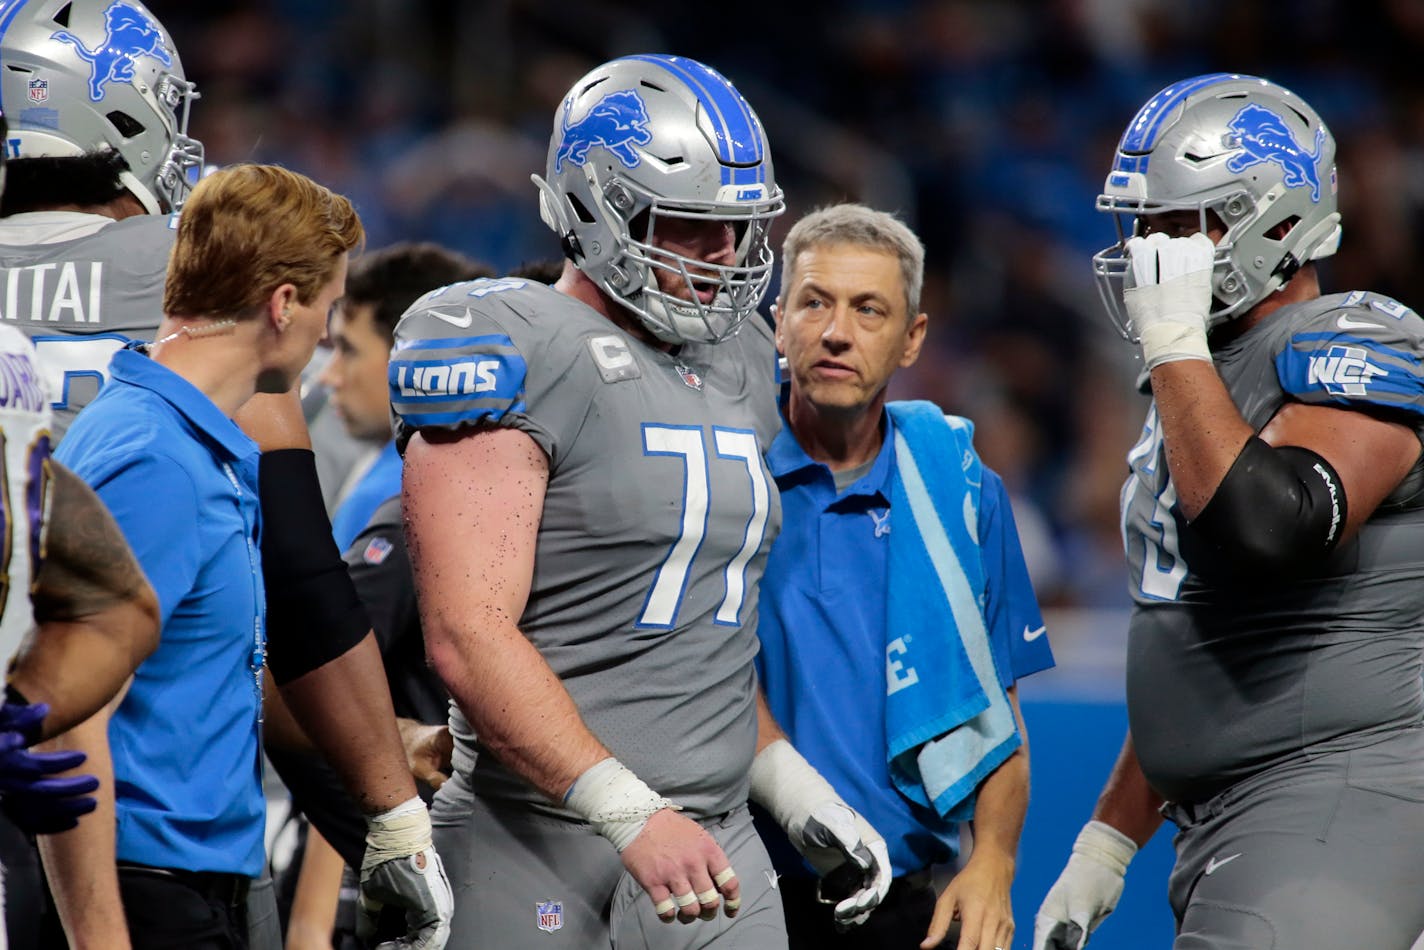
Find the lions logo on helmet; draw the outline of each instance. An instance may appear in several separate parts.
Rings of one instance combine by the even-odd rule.
[[[76,156],[96,150],[113,149],[124,157],[130,169],[121,175],[125,185],[152,215],[177,211],[199,178],[204,156],[202,144],[187,135],[189,105],[198,95],[194,84],[185,80],[180,58],[162,24],[137,0],[71,0],[63,5],[50,0],[9,0],[5,5],[5,27],[0,36],[0,101],[44,103],[44,108],[20,111],[12,120],[13,158]]]
[[[640,158],[633,145],[647,145],[653,137],[646,127],[649,120],[643,101],[633,89],[608,94],[594,105],[584,117],[573,123],[568,121],[573,99],[565,99],[563,140],[555,157],[554,171],[560,171],[565,160],[581,166],[586,163],[589,150],[596,146],[606,149],[618,158],[626,167],[633,168],[639,164]]]
[[[1326,135],[1324,127],[1316,127],[1315,154],[1308,153],[1299,145],[1282,117],[1268,109],[1253,103],[1244,107],[1228,124],[1244,152],[1228,159],[1227,168],[1233,172],[1241,172],[1257,163],[1274,162],[1284,169],[1284,184],[1291,188],[1307,186],[1311,187],[1312,201],[1320,201],[1320,179],[1317,166]]]
[[[1203,233],[1213,224],[1226,232],[1217,243],[1212,278],[1213,304],[1209,319],[1213,326],[1243,314],[1284,285],[1304,263],[1334,254],[1340,239],[1340,217],[1336,209],[1335,140],[1313,109],[1290,91],[1261,78],[1231,74],[1210,74],[1173,83],[1147,101],[1124,132],[1096,208],[1114,214],[1120,241],[1092,258],[1105,307],[1125,337],[1137,338],[1121,299],[1129,264],[1124,244],[1137,230],[1139,217],[1183,210],[1196,211]]]
[[[104,87],[109,82],[132,83],[135,75],[135,61],[141,56],[150,56],[166,66],[173,64],[161,29],[145,11],[123,0],[117,0],[104,12],[106,35],[91,51],[79,37],[66,30],[56,31],[51,38],[71,44],[79,57],[91,65],[90,98],[96,102],[102,100]]]
[[[620,58],[595,69],[575,84],[556,112],[544,177],[532,176],[540,192],[541,219],[559,235],[571,260],[609,296],[632,312],[653,335],[666,342],[718,342],[733,334],[758,305],[770,282],[773,257],[769,242],[770,220],[784,211],[784,198],[775,183],[765,132],[749,104],[725,77],[694,59],[662,55],[639,55]],[[729,265],[696,260],[657,246],[652,240],[659,223],[670,218],[728,223],[736,234],[735,258]],[[683,294],[667,293],[658,285],[658,272],[683,280]]]

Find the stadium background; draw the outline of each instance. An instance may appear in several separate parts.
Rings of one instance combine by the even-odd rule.
[[[275,161],[311,175],[354,199],[375,247],[400,239],[435,239],[503,268],[558,255],[553,238],[540,224],[528,173],[541,168],[555,107],[567,85],[597,62],[628,51],[676,52],[705,60],[737,83],[764,119],[789,209],[779,230],[819,204],[850,198],[902,214],[928,245],[925,304],[933,322],[924,358],[896,382],[896,395],[928,397],[976,422],[979,450],[1009,485],[1061,668],[1022,687],[1033,746],[1033,792],[1015,893],[1019,948],[1030,943],[1033,910],[1052,881],[1115,755],[1125,726],[1120,686],[1126,598],[1117,521],[1117,494],[1145,404],[1132,390],[1136,356],[1102,317],[1089,267],[1090,253],[1115,239],[1112,224],[1091,209],[1117,138],[1139,104],[1168,81],[1213,70],[1267,75],[1310,100],[1337,135],[1345,235],[1341,253],[1323,268],[1327,289],[1374,289],[1413,303],[1424,298],[1415,258],[1424,209],[1424,89],[1417,72],[1424,41],[1424,5],[1413,0],[1204,0],[1190,4],[1160,0],[845,0],[700,8],[600,0],[268,0],[152,1],[203,94],[191,124],[212,162]],[[1134,865],[1120,909],[1092,941],[1097,950],[1167,946],[1172,931],[1164,894],[1170,849],[1165,829]]]

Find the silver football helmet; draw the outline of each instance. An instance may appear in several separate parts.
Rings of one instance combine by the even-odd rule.
[[[1115,215],[1120,242],[1094,255],[1093,263],[1103,301],[1119,330],[1131,340],[1137,335],[1127,316],[1121,294],[1128,269],[1125,241],[1140,230],[1139,216],[1181,210],[1197,211],[1202,232],[1216,219],[1226,232],[1217,244],[1212,283],[1214,300],[1209,320],[1210,327],[1241,315],[1286,283],[1303,263],[1329,256],[1338,248],[1341,231],[1336,195],[1335,140],[1314,110],[1293,93],[1264,79],[1236,74],[1209,74],[1177,82],[1160,91],[1142,107],[1124,133],[1096,208]]]
[[[0,41],[0,97],[9,112],[12,157],[71,156],[108,147],[118,150],[131,168],[121,178],[150,214],[177,210],[198,179],[203,165],[203,145],[187,135],[189,105],[197,96],[194,84],[186,80],[177,52],[166,30],[138,0],[20,0],[5,13],[8,21]]]
[[[544,177],[531,176],[539,190],[542,220],[561,237],[570,259],[608,295],[632,311],[653,335],[666,342],[718,342],[732,335],[757,306],[770,283],[773,261],[769,237],[770,222],[786,208],[781,190],[775,184],[767,140],[757,116],[731,83],[711,68],[685,57],[639,54],[614,60],[593,70],[574,85],[556,113]],[[660,222],[670,218],[728,223],[735,229],[735,255],[731,264],[711,263],[674,253],[653,243]],[[678,294],[659,289],[658,272],[673,275]]]

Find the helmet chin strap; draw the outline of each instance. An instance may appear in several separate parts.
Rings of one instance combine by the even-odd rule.
[[[143,185],[135,175],[129,169],[118,173],[119,180],[140,203],[148,214],[157,215],[163,214],[164,212],[157,198],[150,189]]]

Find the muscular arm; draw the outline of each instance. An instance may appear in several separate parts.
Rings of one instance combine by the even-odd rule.
[[[511,429],[445,437],[417,434],[406,449],[403,498],[408,543],[430,661],[483,742],[504,764],[556,803],[581,774],[611,754],[588,729],[563,684],[519,628],[533,573],[534,553],[548,477],[548,459],[529,436]]]
[[[116,822],[113,768],[107,733],[110,715],[120,699],[116,697],[114,702],[74,728],[43,746],[44,750],[78,749],[88,754],[87,762],[76,771],[95,775],[101,783],[94,795],[99,807],[68,832],[39,837],[39,848],[46,874],[70,948],[80,950],[126,950],[130,945],[126,921],[119,893],[116,865]]]
[[[46,537],[45,557],[36,578],[33,600],[36,624],[12,662],[8,681],[31,702],[46,702],[51,709],[43,725],[45,737],[59,734],[91,716],[113,697],[141,662],[155,650],[159,641],[159,602],[110,513],[87,485],[62,464],[50,462],[51,508]]]
[[[1135,842],[1139,848],[1145,845],[1160,826],[1163,820],[1159,810],[1165,800],[1151,788],[1142,772],[1130,733],[1126,737],[1118,759],[1101,793],[1093,814],[1093,819],[1108,824]]]
[[[1193,359],[1162,364],[1152,370],[1152,387],[1165,442],[1169,467],[1183,513],[1191,521],[1203,511],[1252,434],[1212,364]],[[1352,410],[1287,402],[1259,435],[1272,446],[1299,446],[1314,451],[1330,463],[1340,477],[1348,501],[1346,525],[1342,537],[1349,538],[1402,479],[1421,453],[1418,437],[1408,427]]]

